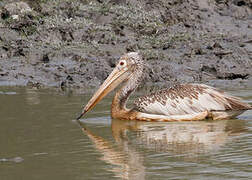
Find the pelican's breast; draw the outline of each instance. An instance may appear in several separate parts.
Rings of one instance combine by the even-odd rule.
[[[200,84],[182,84],[180,85],[176,85],[168,89],[163,89],[149,95],[144,96],[137,99],[134,103],[136,109],[141,112],[152,114],[164,115],[168,116],[173,115],[182,115],[202,112],[205,111],[215,111],[238,110],[243,110],[251,108],[248,104],[241,102],[239,98],[234,97],[217,90],[214,88],[206,85]]]

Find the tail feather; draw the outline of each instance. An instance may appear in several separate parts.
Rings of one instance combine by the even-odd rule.
[[[230,104],[230,110],[248,110],[252,109],[252,106],[249,104],[241,101],[241,99],[233,96],[230,96],[226,97],[227,102]]]

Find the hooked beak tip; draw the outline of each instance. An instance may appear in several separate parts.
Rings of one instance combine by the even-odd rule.
[[[88,111],[84,111],[75,119],[78,120]]]

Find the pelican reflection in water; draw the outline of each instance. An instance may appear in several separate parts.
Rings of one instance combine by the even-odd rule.
[[[141,56],[136,52],[132,52],[124,55],[120,58],[118,63],[114,69],[108,77],[86,105],[81,114],[77,119],[80,119],[84,114],[90,110],[111,91],[116,88],[119,84],[124,83],[120,90],[116,93],[112,102],[111,113],[112,118],[130,120],[155,121],[185,121],[202,120],[207,118],[218,119],[226,119],[234,117],[242,113],[247,110],[252,109],[252,106],[243,102],[238,98],[227,94],[212,87],[201,84],[183,84],[174,86],[168,89],[163,89],[149,95],[146,95],[135,100],[133,108],[129,109],[125,106],[129,97],[139,85],[143,79],[144,62]]]
[[[145,179],[146,172],[146,168],[144,164],[147,161],[145,151],[148,155],[149,150],[154,151],[158,162],[162,163],[151,165],[160,167],[164,162],[158,158],[167,158],[167,166],[174,157],[176,161],[180,160],[197,161],[197,157],[202,157],[205,153],[208,157],[211,151],[217,151],[229,141],[232,136],[238,135],[246,130],[245,121],[241,120],[206,121],[198,122],[176,122],[166,123],[154,122],[134,121],[113,119],[112,121],[111,128],[113,137],[116,143],[109,141],[102,137],[94,133],[87,128],[89,124],[78,121],[80,124],[85,135],[87,135],[93,143],[96,150],[100,152],[103,156],[101,159],[107,163],[113,165],[111,171],[116,175],[114,176],[124,179]]]

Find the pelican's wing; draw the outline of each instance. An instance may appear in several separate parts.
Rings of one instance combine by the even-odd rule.
[[[171,116],[172,115],[182,115],[202,112],[205,111],[215,111],[238,110],[246,110],[252,108],[249,104],[241,102],[239,98],[229,95],[228,95],[223,92],[219,91],[212,87],[206,85],[200,84],[182,84],[180,85],[176,85],[168,89],[163,89],[149,95],[144,96],[137,99],[134,103],[135,107],[138,111],[150,114],[155,114]]]

